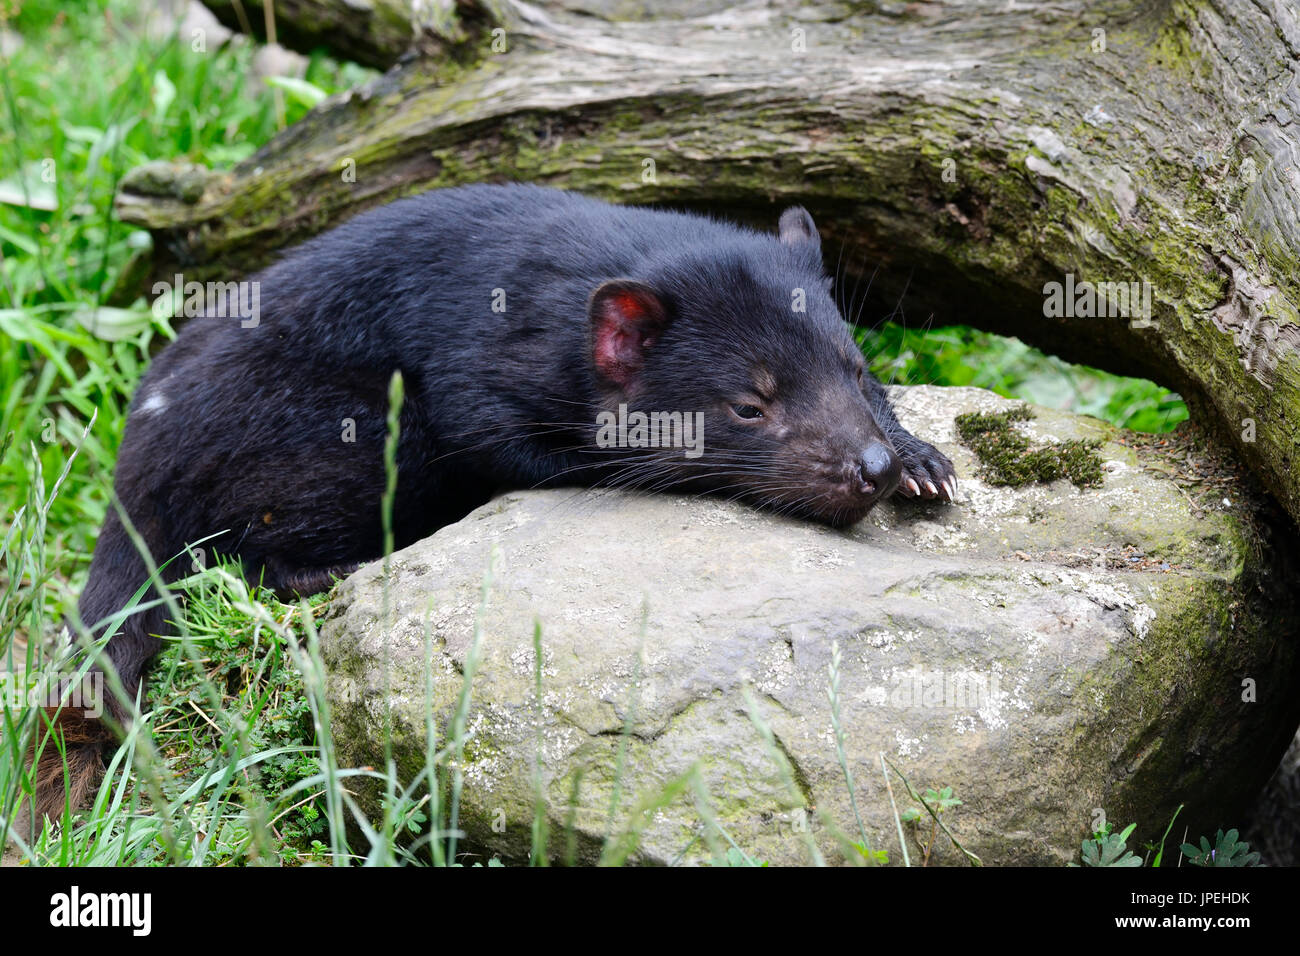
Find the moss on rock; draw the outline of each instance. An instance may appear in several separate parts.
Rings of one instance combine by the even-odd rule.
[[[982,465],[982,475],[993,485],[1019,487],[1031,482],[1050,482],[1066,477],[1079,488],[1100,486],[1103,476],[1103,462],[1097,451],[1103,443],[1098,439],[1071,439],[1055,444],[1033,445],[1027,436],[1015,429],[1014,422],[1032,420],[1036,416],[1027,405],[1001,412],[977,412],[960,415],[955,420],[960,437],[975,453]]]

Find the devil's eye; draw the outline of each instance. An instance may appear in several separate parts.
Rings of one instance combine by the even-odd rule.
[[[762,418],[763,414],[762,410],[753,405],[741,404],[735,404],[731,408],[737,416],[743,419],[750,420]]]

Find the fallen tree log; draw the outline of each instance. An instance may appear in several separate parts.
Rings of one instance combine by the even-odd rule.
[[[167,169],[148,168],[128,178],[119,199],[119,215],[154,232],[157,275],[231,278],[258,268],[278,250],[370,206],[420,190],[477,181],[523,180],[573,188],[615,201],[689,206],[770,226],[783,203],[808,205],[827,239],[847,249],[842,272],[874,271],[874,301],[891,304],[905,291],[907,313],[1012,334],[1065,358],[1156,380],[1180,391],[1198,416],[1231,442],[1292,516],[1300,519],[1300,311],[1300,12],[1283,0],[1122,0],[1025,4],[1003,0],[942,0],[920,3],[712,3],[698,16],[671,4],[650,20],[618,20],[600,0],[545,10],[518,0],[504,0],[447,41],[455,57],[412,56],[367,86],[329,99],[247,161],[226,172],[182,171],[183,190]]]

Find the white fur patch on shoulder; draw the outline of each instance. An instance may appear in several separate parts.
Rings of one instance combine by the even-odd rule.
[[[138,408],[139,413],[150,413],[163,411],[167,406],[167,400],[160,390],[152,393],[142,402]]]

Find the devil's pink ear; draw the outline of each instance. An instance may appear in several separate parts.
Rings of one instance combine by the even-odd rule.
[[[644,365],[646,353],[657,341],[670,321],[667,307],[655,291],[643,283],[627,279],[614,279],[601,284],[592,294],[589,305],[589,315],[592,331],[592,351],[595,368],[600,376],[625,391],[631,386]]]

